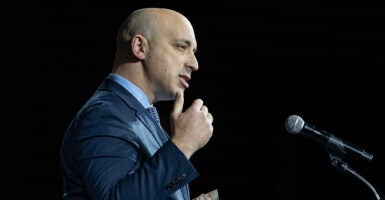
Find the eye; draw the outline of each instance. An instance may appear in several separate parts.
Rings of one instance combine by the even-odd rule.
[[[181,50],[184,50],[188,47],[185,45],[177,45],[177,48]]]

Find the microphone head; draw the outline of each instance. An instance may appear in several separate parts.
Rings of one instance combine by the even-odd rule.
[[[285,126],[286,130],[290,133],[295,134],[300,134],[303,128],[305,123],[303,119],[300,116],[296,115],[291,115],[286,119]]]

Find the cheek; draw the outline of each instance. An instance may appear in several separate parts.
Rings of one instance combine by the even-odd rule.
[[[180,58],[180,56],[174,55],[170,56],[166,56],[162,58],[163,62],[161,64],[163,68],[168,74],[173,73],[178,73],[178,72],[183,64],[183,59]]]
[[[163,52],[157,52],[157,54],[153,57],[154,64],[156,64],[158,69],[156,69],[157,71],[167,77],[174,76],[179,74],[181,69],[184,65],[184,60],[183,56],[179,55],[176,52],[164,50]]]

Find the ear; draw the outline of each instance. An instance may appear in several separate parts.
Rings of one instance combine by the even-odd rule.
[[[145,57],[145,49],[147,42],[147,40],[141,35],[136,35],[132,38],[131,42],[131,46],[132,52],[135,57],[140,60],[143,60]]]

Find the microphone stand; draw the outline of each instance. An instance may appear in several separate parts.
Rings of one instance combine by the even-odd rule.
[[[376,199],[377,200],[385,200],[385,197],[380,197],[378,193],[371,183],[358,173],[356,171],[349,167],[347,163],[343,161],[343,157],[345,156],[345,151],[340,146],[335,144],[327,143],[326,148],[329,153],[330,158],[331,162],[332,165],[341,171],[351,175],[360,180],[368,186],[373,193]]]

